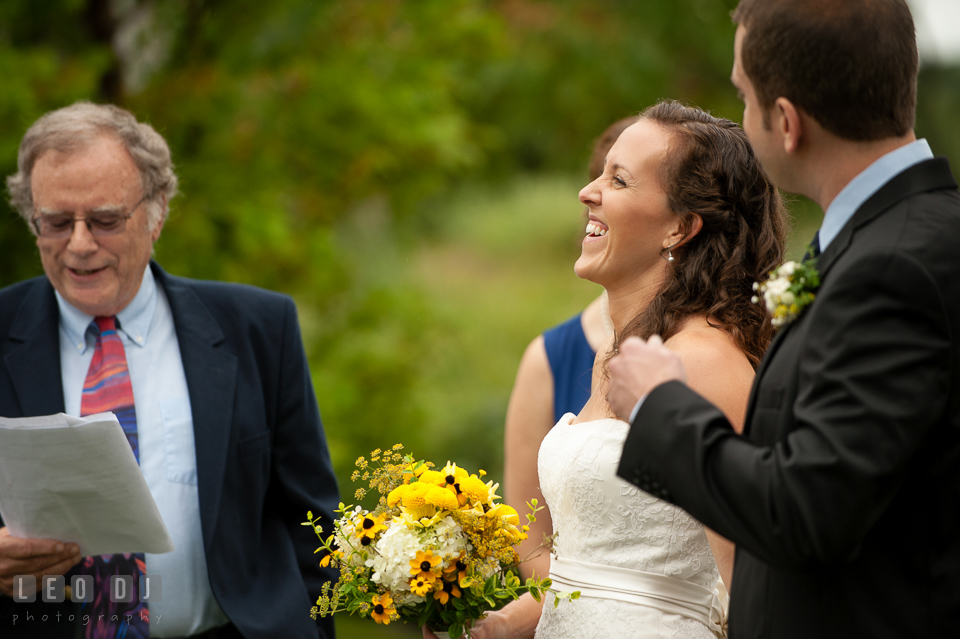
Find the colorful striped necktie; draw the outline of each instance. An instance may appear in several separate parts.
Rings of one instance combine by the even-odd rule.
[[[91,604],[83,604],[82,615],[90,615],[90,622],[82,628],[84,639],[147,639],[149,635],[149,615],[146,604],[139,601],[139,577],[145,573],[145,561],[143,553],[106,555],[84,558],[79,567],[78,574],[94,576],[94,599]],[[134,407],[134,398],[123,344],[118,334],[114,317],[96,317],[95,321],[99,330],[94,352],[82,391],[81,416],[110,411],[116,415],[138,461],[139,455],[136,415]],[[129,603],[110,601],[110,579],[111,575],[128,575],[133,577],[133,598]]]

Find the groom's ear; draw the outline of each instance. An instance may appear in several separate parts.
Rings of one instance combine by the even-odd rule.
[[[788,154],[793,154],[799,149],[803,134],[803,119],[797,106],[785,97],[781,97],[776,100],[772,109],[775,130],[781,135],[784,151]]]

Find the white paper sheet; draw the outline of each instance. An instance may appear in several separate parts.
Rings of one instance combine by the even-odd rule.
[[[164,553],[174,551],[174,546],[120,424],[113,413],[102,413],[81,418],[62,414],[28,418],[0,418],[0,515],[12,536],[24,538],[46,538],[78,543],[83,556],[131,552]]]

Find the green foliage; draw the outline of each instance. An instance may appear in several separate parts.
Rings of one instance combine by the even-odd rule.
[[[97,92],[101,77],[111,64],[110,51],[78,36],[67,23],[72,19],[80,20],[76,2],[29,3],[25,1],[11,1],[0,4],[0,75],[3,79],[3,89],[0,93],[0,171],[5,176],[17,172],[17,151],[22,135],[29,125],[49,109],[91,96]],[[0,286],[43,273],[30,233],[22,219],[3,201],[0,205]],[[45,27],[49,29],[50,38],[44,35]]]
[[[571,274],[583,221],[577,197],[592,141],[608,124],[664,98],[677,98],[738,121],[743,111],[729,82],[734,28],[728,17],[737,0],[328,0],[173,0],[166,2],[91,0],[6,0],[0,4],[0,171],[14,173],[17,147],[25,129],[41,114],[80,99],[117,102],[151,123],[169,140],[183,188],[156,248],[158,261],[177,275],[245,282],[294,295],[332,454],[343,485],[358,452],[400,440],[435,459],[455,458],[500,477],[503,416],[517,363],[526,344],[543,329],[580,310],[599,290]],[[960,70],[933,66],[921,71],[917,132],[960,167]],[[33,238],[18,215],[0,202],[0,286],[42,273]],[[796,228],[790,254],[797,258],[818,225],[819,208],[800,197],[792,202]]]
[[[552,0],[517,0],[494,5],[507,23],[509,55],[489,62],[478,81],[467,86],[471,113],[503,132],[504,145],[497,165],[502,169],[583,171],[592,140],[613,121],[631,115],[665,97],[686,100],[729,117],[739,118],[739,107],[728,80],[732,62],[733,25],[728,15],[737,3],[732,0],[630,0]]]

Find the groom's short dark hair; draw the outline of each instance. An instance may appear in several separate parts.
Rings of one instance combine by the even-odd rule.
[[[742,67],[757,94],[760,105],[766,113],[778,97],[785,97],[813,118],[827,130],[844,139],[866,141],[901,136],[912,130],[915,121],[916,85],[919,63],[914,24],[906,0],[742,0],[733,14],[733,19],[747,30],[740,51]]]

